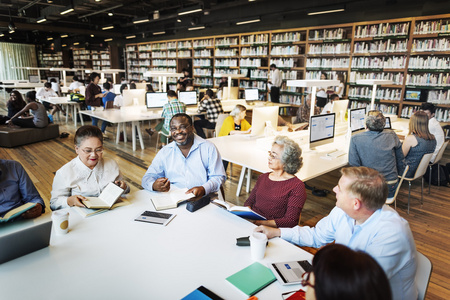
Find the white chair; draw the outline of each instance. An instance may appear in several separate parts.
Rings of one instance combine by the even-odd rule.
[[[428,153],[423,156],[415,173],[413,177],[409,178],[405,177],[404,180],[408,181],[409,185],[408,202],[408,209],[407,213],[409,214],[410,206],[410,200],[411,182],[419,178],[423,179],[422,180],[421,185],[421,205],[423,205],[423,192],[424,180],[423,176],[425,173],[430,161],[433,154],[434,153]]]
[[[395,211],[396,209],[396,199],[400,189],[403,181],[409,169],[409,166],[407,165],[402,175],[403,176],[399,176],[400,180],[396,189],[396,191],[393,197],[391,198],[387,198],[386,203],[386,204],[390,204],[394,203]]]
[[[443,154],[445,151],[449,142],[450,141],[446,141],[441,147],[439,151],[436,156],[436,157],[433,163],[430,162],[429,167],[429,189],[428,194],[430,194],[431,180],[432,170],[432,166],[437,164],[440,163],[439,162],[442,158]],[[439,164],[438,166],[438,187],[440,184],[440,179],[439,181],[440,175],[440,171]]]
[[[418,300],[424,300],[427,290],[430,278],[432,271],[432,264],[430,260],[424,255],[421,253],[417,251],[417,267],[415,279],[418,290]]]
[[[229,115],[230,114],[219,114],[219,115],[216,122],[215,131],[215,136],[218,136],[219,133],[224,121]]]

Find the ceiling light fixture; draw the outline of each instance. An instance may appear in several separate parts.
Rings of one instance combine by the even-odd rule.
[[[47,0],[48,5],[49,4],[52,4],[53,2],[53,0]]]
[[[61,35],[61,38],[67,38],[69,36],[67,35]]]
[[[182,22],[181,18],[177,18],[177,22],[180,23]]]
[[[5,35],[2,33],[0,33],[0,37],[3,37]]]
[[[148,22],[150,21],[148,17],[143,17],[145,18],[140,17],[142,18],[136,18],[133,20],[133,24],[138,24]]]
[[[92,34],[89,36],[93,38],[94,36],[94,34]]]
[[[166,33],[165,31],[162,31],[158,32],[154,32],[153,35],[162,35]]]
[[[53,40],[53,37],[48,37],[47,40],[49,41]]]
[[[72,44],[74,45],[79,45],[79,42],[75,42],[75,43]]]
[[[199,27],[194,27],[188,28],[189,31],[196,30],[206,29],[205,28],[205,26],[197,26]]]
[[[200,5],[196,5],[196,6],[187,7],[179,10],[178,15],[185,15],[195,13],[204,11]]]
[[[60,45],[63,47],[64,47],[68,46],[65,44]]]
[[[160,18],[160,14],[158,10],[155,10],[153,13],[153,19],[156,20]]]
[[[17,28],[14,23],[13,21],[10,21],[8,25],[9,33],[14,33]]]
[[[110,12],[109,11],[108,16],[113,16],[115,14],[112,12]]]
[[[74,8],[73,7],[69,7],[59,13],[62,15],[64,15],[74,11]]]
[[[113,40],[113,38],[109,38],[104,40],[106,42],[108,42]]]
[[[95,0],[95,2],[101,2],[101,0]]]
[[[126,36],[126,39],[129,39],[136,38],[136,35],[129,35],[131,36]]]
[[[110,26],[102,27],[102,30],[107,30],[115,28],[114,27],[114,25],[108,25]]]
[[[332,9],[319,11],[315,11],[307,13],[307,15],[314,15],[323,14],[339,12],[345,11],[345,8],[335,8],[337,9]]]
[[[238,22],[237,21],[236,25],[241,25],[253,23],[259,22],[262,20],[259,18],[255,19],[249,20]]]
[[[47,21],[48,20],[44,17],[41,17],[37,19],[36,22],[37,23],[42,23]]]

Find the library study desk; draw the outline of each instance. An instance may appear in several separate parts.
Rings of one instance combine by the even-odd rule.
[[[247,296],[227,281],[226,278],[253,263],[249,247],[236,247],[236,238],[250,235],[255,225],[211,204],[193,213],[186,210],[185,205],[164,212],[175,213],[176,217],[165,227],[160,225],[132,221],[145,210],[154,210],[149,192],[142,190],[129,195],[130,205],[88,218],[83,218],[70,208],[69,233],[61,236],[52,235],[50,246],[35,252],[0,265],[0,282],[2,299],[42,299],[50,300],[71,299],[180,299],[202,285],[225,299],[247,299]],[[298,260],[311,260],[312,255],[297,247],[279,238],[270,239],[265,257],[260,263],[278,262]],[[276,281],[255,295],[260,299],[281,299],[281,293],[300,289],[302,285],[283,286]]]

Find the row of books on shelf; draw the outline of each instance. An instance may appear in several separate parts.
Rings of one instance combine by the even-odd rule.
[[[238,49],[234,48],[227,49],[217,48],[215,50],[215,56],[237,56],[238,54]]]
[[[93,65],[99,65],[108,66],[110,65],[110,61],[108,60],[104,60],[100,61],[93,61]]]
[[[379,37],[388,36],[407,35],[409,30],[409,22],[405,22],[403,23],[395,23],[393,24],[389,23],[385,23],[366,25],[362,25],[356,26],[355,33],[355,38]]]
[[[407,39],[403,40],[382,40],[367,42],[354,42],[354,53],[373,53],[396,52],[407,52]]]
[[[272,43],[283,43],[294,42],[298,42],[302,40],[302,34],[299,32],[286,32],[288,33],[284,33],[272,34]]]
[[[429,86],[437,86],[448,87],[450,84],[450,73],[425,73],[423,74],[408,74],[406,80],[406,85]]]
[[[398,72],[399,73],[389,72],[381,72],[377,73],[371,72],[358,72],[352,71],[350,72],[349,81],[351,83],[356,83],[356,81],[361,80],[369,79],[384,80],[392,80],[394,85],[402,85],[404,80],[404,73]]]
[[[370,69],[375,68],[384,69],[382,68],[391,69],[400,69],[405,68],[406,60],[406,56],[391,56],[387,57],[353,57],[351,67],[354,68],[366,68]]]
[[[241,48],[241,56],[266,56],[268,53],[268,47],[264,46],[260,46],[256,47],[249,47]]]
[[[437,121],[442,122],[449,122],[450,120],[450,109],[446,108],[437,108],[435,112],[435,117]],[[420,110],[420,106],[406,106],[402,109],[401,113],[401,117],[406,118],[410,118],[416,111]]]
[[[271,58],[270,60],[270,64],[274,64],[279,68],[292,68],[297,67],[296,62],[296,60],[292,58]]]
[[[380,111],[384,114],[394,114],[396,115],[398,111],[398,106],[396,105],[389,105],[377,103],[375,105],[375,110],[379,110]],[[350,107],[351,109],[358,108],[362,108],[366,107],[371,104],[367,102],[355,101],[350,101]]]
[[[247,58],[241,58],[240,61],[240,66],[243,67],[261,67],[261,59]]]
[[[425,34],[442,33],[446,33],[450,32],[450,29],[449,20],[445,20],[439,19],[441,20],[428,21],[424,21],[416,22],[415,27],[414,34]]]
[[[338,39],[342,39],[346,38],[346,32],[347,31],[342,28],[339,28],[335,29],[331,29],[313,30],[309,32],[309,40],[315,41],[316,40]]]
[[[146,52],[148,53],[140,53],[139,55],[139,59],[147,59],[152,57],[151,54],[151,52]],[[136,53],[131,53],[134,54]]]
[[[188,48],[191,48],[192,46],[191,42],[189,41],[179,41],[177,46],[179,50],[181,47],[181,49],[186,48],[184,49]]]
[[[196,67],[211,67],[211,60],[209,59],[194,59],[193,66]]]
[[[310,44],[308,54],[349,54],[350,52],[350,43],[326,43],[322,44]]]
[[[301,105],[302,98],[300,97],[302,96],[294,95],[281,94],[280,97],[280,101],[281,103],[290,104]]]
[[[197,78],[194,80],[194,84],[210,86],[213,86],[213,80],[210,78]]]
[[[193,48],[201,48],[212,47],[213,45],[213,39],[206,39],[202,40],[194,40],[193,43]]]
[[[211,69],[199,68],[194,68],[194,73],[193,71],[194,76],[212,76],[212,71]]]
[[[269,35],[267,34],[259,34],[255,35],[241,36],[241,44],[264,44],[268,43],[269,37]]]
[[[176,64],[176,60],[172,59],[166,59],[168,60],[162,59],[153,59],[152,61],[152,65],[155,66],[172,66],[176,67],[177,63]]]
[[[450,51],[450,38],[442,38],[438,39],[414,39],[411,48],[411,52],[420,52],[441,51]]]
[[[218,67],[237,67],[237,59],[215,59],[215,66]]]
[[[338,74],[342,74],[342,72],[334,71],[307,71],[305,74],[305,79],[312,80],[320,80],[322,73],[326,74],[329,79],[337,80],[337,78]]]
[[[89,55],[74,55],[73,58],[75,60],[90,60],[91,58],[91,56]]]
[[[395,100],[397,101],[401,99],[401,89],[383,88],[379,88],[376,90],[376,94],[375,99],[380,100],[380,99],[387,100]],[[372,97],[372,87],[366,86],[357,86],[355,87],[350,87],[348,94],[349,99],[350,98],[362,98],[371,99]]]
[[[189,50],[184,50],[180,51],[179,49],[178,53],[178,57],[182,58],[191,57],[192,55],[191,51]]]
[[[306,63],[306,67],[309,68],[348,68],[350,59],[346,57],[344,58],[308,58]]]
[[[273,46],[271,50],[271,55],[299,55],[301,47],[296,45],[291,45],[293,46]]]
[[[194,53],[194,57],[208,57],[212,56],[211,53],[212,53],[210,49],[204,49],[202,50],[195,50]]]
[[[410,56],[409,61],[408,68],[421,69],[450,69],[450,57],[426,56],[428,57],[420,56]]]
[[[243,88],[257,88],[261,90],[267,90],[267,87],[266,82],[262,81],[240,81],[240,87]]]
[[[436,104],[450,105],[450,94],[449,90],[430,90],[429,92],[428,90],[428,95],[427,102],[433,103]]]
[[[239,74],[239,70],[237,69],[214,69],[214,74],[233,75]],[[243,71],[245,71],[244,69]]]
[[[232,38],[227,37],[223,38],[216,38],[215,42],[215,46],[227,46],[238,45],[238,38]]]

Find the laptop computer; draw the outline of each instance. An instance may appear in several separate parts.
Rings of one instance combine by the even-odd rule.
[[[50,220],[43,223],[8,233],[4,235],[0,236],[0,264],[1,264],[14,259],[49,246],[52,225],[52,221]]]

